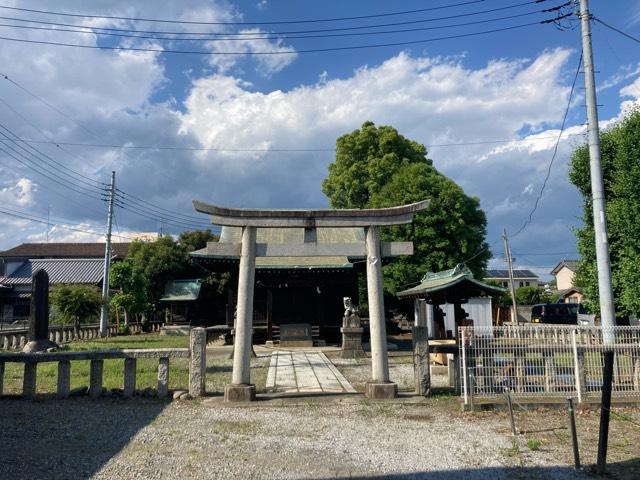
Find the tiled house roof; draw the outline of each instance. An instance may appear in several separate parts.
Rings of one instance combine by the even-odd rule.
[[[102,259],[33,259],[26,262],[10,275],[4,277],[0,277],[0,284],[7,286],[22,285],[30,285],[32,281],[32,275],[40,269],[44,269],[48,273],[50,284],[97,284],[102,282],[104,262]]]
[[[79,259],[96,258],[104,258],[105,248],[105,243],[24,243],[15,247],[0,253],[0,258],[23,258],[27,259],[46,258],[75,258]],[[111,243],[113,257],[123,258],[127,256],[130,243]]]

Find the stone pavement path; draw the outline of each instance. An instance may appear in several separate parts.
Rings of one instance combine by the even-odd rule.
[[[268,372],[266,386],[267,391],[272,392],[303,393],[319,393],[323,392],[338,393],[355,393],[356,391],[326,356],[321,352],[299,352],[277,351],[272,353],[270,366]]]

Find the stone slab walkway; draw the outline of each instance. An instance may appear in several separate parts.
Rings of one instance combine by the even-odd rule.
[[[272,353],[270,366],[268,372],[266,386],[267,392],[306,393],[355,393],[356,391],[323,352],[299,352],[277,351]]]

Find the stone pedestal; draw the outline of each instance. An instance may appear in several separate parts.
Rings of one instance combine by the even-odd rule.
[[[394,399],[397,395],[397,384],[393,382],[367,382],[365,386],[365,396],[370,399]]]
[[[242,384],[238,385],[230,384],[225,386],[224,397],[224,401],[229,403],[250,402],[255,400],[256,391],[255,389],[255,385],[251,384]]]
[[[342,339],[342,344],[340,356],[342,358],[360,358],[367,357],[362,346],[362,339],[363,327],[341,327]]]

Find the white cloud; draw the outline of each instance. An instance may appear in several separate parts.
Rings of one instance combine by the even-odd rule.
[[[5,206],[10,206],[14,205],[21,206],[27,206],[33,204],[33,196],[38,187],[29,178],[21,178],[13,185],[0,188],[0,205]]]
[[[243,58],[241,54],[248,54],[257,63],[259,72],[265,76],[269,76],[282,70],[292,63],[298,56],[293,46],[285,44],[282,38],[276,39],[264,39],[269,36],[269,32],[258,28],[242,29],[237,32],[247,37],[229,40],[207,42],[207,47],[218,55],[209,56],[209,63],[217,67],[220,73],[225,73],[231,70]],[[239,55],[233,55],[228,53],[239,53]]]
[[[636,78],[634,82],[626,86],[620,90],[621,96],[626,97],[632,97],[633,99],[640,100],[640,77]]]

